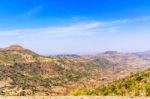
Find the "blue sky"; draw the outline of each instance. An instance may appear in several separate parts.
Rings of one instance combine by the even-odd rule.
[[[109,50],[115,50],[125,52],[129,52],[150,50],[150,5],[150,0],[0,0],[0,47],[4,47],[8,46],[12,44],[19,44],[23,46],[41,54],[47,55],[52,54],[72,54],[70,53],[79,54],[93,54]]]

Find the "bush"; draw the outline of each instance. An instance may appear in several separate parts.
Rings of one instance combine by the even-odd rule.
[[[140,81],[144,78],[142,77],[144,76],[141,75],[137,76],[136,80],[139,81]]]
[[[145,86],[146,92],[146,96],[150,96],[150,84],[148,84]]]
[[[21,91],[19,95],[20,96],[25,96],[25,91]]]

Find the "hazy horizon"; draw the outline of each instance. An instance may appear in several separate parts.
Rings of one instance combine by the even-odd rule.
[[[150,1],[146,0],[136,0],[136,2],[133,0],[124,0],[126,1],[115,0],[60,0],[51,1],[47,0],[24,0],[20,1],[16,0],[2,0],[0,3],[0,48],[6,47],[13,44],[18,44],[33,51],[43,55],[68,54],[94,54],[107,51],[132,52],[137,52],[150,50],[150,15]]]
[[[51,53],[45,54],[41,53],[33,50],[34,49],[27,48],[21,45],[17,44],[11,44],[11,45],[0,47],[0,49],[9,48],[7,47],[16,46],[20,46],[28,50],[30,50],[40,55],[48,56],[52,56],[63,55],[84,55],[82,56],[86,55],[84,56],[89,55],[94,55],[103,53],[108,52],[112,52],[125,53],[137,53],[150,51],[150,50],[146,50],[136,51],[126,51],[122,52],[124,51],[112,50],[106,50],[97,52],[93,52],[92,54],[92,52],[82,53],[55,53],[49,54]]]

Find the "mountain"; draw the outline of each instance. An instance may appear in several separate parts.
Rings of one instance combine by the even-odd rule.
[[[52,57],[50,58],[45,56],[41,56],[33,52],[18,45],[12,45],[12,46],[5,48],[0,49],[0,76],[1,74],[0,81],[0,95],[60,95],[58,94],[63,95],[67,93],[67,89],[68,90],[72,89],[67,87],[72,87],[79,85],[78,82],[79,84],[82,79],[82,78],[86,78],[90,75],[88,70],[87,72],[86,70],[87,68],[83,65],[81,64],[84,64],[84,59],[82,59],[74,57]],[[76,84],[78,85],[73,85]]]
[[[106,84],[110,83],[121,78],[128,76],[132,72],[136,72],[141,71],[146,67],[150,66],[150,62],[147,59],[139,57],[140,56],[134,53],[124,53],[113,51],[109,51],[102,53],[101,53],[94,55],[82,56],[73,54],[69,55],[69,54],[64,55],[48,56],[43,56],[39,55],[34,52],[19,45],[12,45],[10,46],[5,48],[1,48],[0,51],[0,76],[1,74],[0,81],[0,95],[36,95],[66,95],[72,91],[72,90],[79,89],[94,89]]]
[[[1,50],[8,51],[24,51],[28,50],[19,45],[12,45],[8,47]]]
[[[35,58],[39,55],[33,52],[18,45],[12,45],[10,46],[5,48],[1,48],[0,51],[0,63],[3,64],[8,64],[8,65],[12,64],[16,62],[24,62],[35,61]]]
[[[10,46],[5,48],[1,48],[0,51],[2,52],[6,52],[6,53],[10,52],[15,53],[24,53],[33,54],[37,54],[28,49],[26,49],[19,45],[12,45]]]
[[[92,59],[95,60],[102,66],[102,65],[105,61],[105,65],[103,65],[105,67],[107,67],[108,65],[109,69],[111,68],[111,70],[109,70],[114,77],[112,78],[115,78],[115,76],[118,77],[122,77],[120,76],[125,77],[123,76],[128,75],[132,72],[135,72],[140,71],[149,66],[150,66],[150,61],[140,57],[139,56],[132,53],[124,53],[113,51],[106,51],[108,52],[100,53],[98,54],[93,56]],[[101,59],[101,63],[100,61]]]
[[[72,57],[76,58],[80,57],[80,55],[72,54],[58,54],[60,55],[55,55],[55,57]]]
[[[146,52],[141,52],[133,53],[136,55],[140,57],[141,58],[145,59],[146,60],[150,60],[150,51],[144,51]]]
[[[135,74],[131,74],[131,75],[119,80],[113,82],[113,83],[103,86],[100,87],[94,90],[75,90],[74,92],[70,93],[70,95],[74,95],[78,96],[83,95],[89,95],[106,96],[150,96],[150,69],[146,69],[148,70],[145,70],[141,72]]]

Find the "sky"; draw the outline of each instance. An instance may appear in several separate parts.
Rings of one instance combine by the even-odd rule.
[[[110,50],[112,51],[129,52],[134,52],[150,50],[150,0],[0,0],[0,47],[6,47],[12,44],[17,44],[21,45],[26,48],[30,49],[38,53],[43,55],[62,54],[94,54]]]

